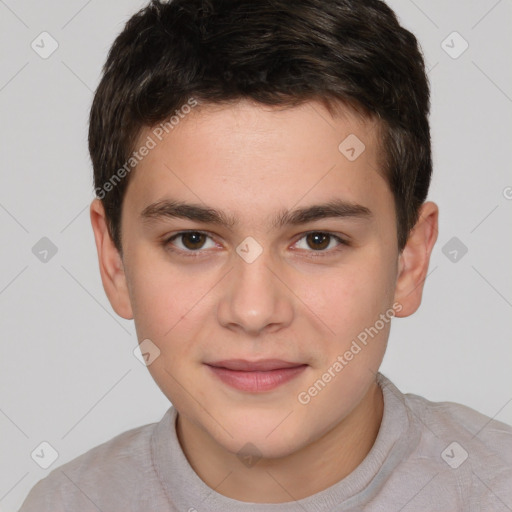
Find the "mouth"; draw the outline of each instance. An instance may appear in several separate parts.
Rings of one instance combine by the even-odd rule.
[[[205,363],[216,377],[229,386],[242,391],[254,393],[269,391],[274,389],[288,382],[296,377],[304,371],[308,365],[303,363],[291,362],[275,359],[271,359],[256,361],[250,361],[239,359],[231,359],[209,363]]]

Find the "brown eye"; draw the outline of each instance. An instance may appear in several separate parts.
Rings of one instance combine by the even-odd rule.
[[[183,245],[190,250],[194,250],[201,249],[204,244],[207,237],[203,233],[195,232],[189,232],[180,235],[182,240]]]
[[[215,247],[215,243],[207,233],[191,231],[186,231],[175,234],[164,242],[165,246],[172,250],[175,248],[183,253],[200,253],[202,249],[210,249]]]
[[[309,247],[315,250],[322,250],[329,246],[330,239],[333,237],[325,233],[317,232],[313,232],[315,233],[310,233],[306,236],[306,240]]]
[[[309,253],[316,256],[331,255],[336,251],[350,246],[349,242],[338,236],[329,232],[310,232],[304,234],[295,244],[295,248],[303,250]]]

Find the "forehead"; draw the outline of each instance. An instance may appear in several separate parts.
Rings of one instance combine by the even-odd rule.
[[[155,145],[138,164],[130,179],[127,195],[140,211],[146,206],[169,195],[238,212],[243,209],[249,217],[266,208],[338,198],[361,204],[379,199],[373,195],[388,188],[380,170],[378,127],[376,121],[363,118],[352,110],[340,109],[333,117],[321,103],[313,101],[289,108],[265,106],[244,100],[230,105],[199,105],[179,118],[162,136],[162,125],[144,128],[141,132],[136,147],[141,147],[150,138]]]

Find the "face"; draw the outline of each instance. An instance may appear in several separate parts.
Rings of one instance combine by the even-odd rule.
[[[250,441],[264,457],[283,457],[306,446],[340,423],[360,402],[373,380],[383,358],[392,315],[403,307],[397,304],[397,277],[400,270],[393,196],[386,181],[379,172],[375,125],[346,111],[334,118],[316,101],[283,110],[242,102],[234,106],[200,106],[190,113],[142,159],[131,178],[122,208],[123,261],[116,292],[107,292],[114,307],[125,318],[134,318],[139,341],[149,339],[161,352],[148,367],[153,377],[183,418],[200,429],[226,450],[235,453]],[[141,145],[152,132],[149,128],[140,134]]]

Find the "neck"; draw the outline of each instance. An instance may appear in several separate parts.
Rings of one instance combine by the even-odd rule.
[[[236,455],[225,450],[203,431],[178,414],[177,435],[183,450],[190,464],[198,475],[209,487],[229,498],[245,502],[264,503],[282,503],[302,499],[326,489],[347,476],[356,469],[372,448],[379,430],[383,413],[383,401],[382,392],[378,384],[374,382],[362,400],[352,412],[338,424],[316,441],[285,457],[272,459],[260,459],[253,467],[243,467]],[[229,475],[220,482],[219,475]]]

